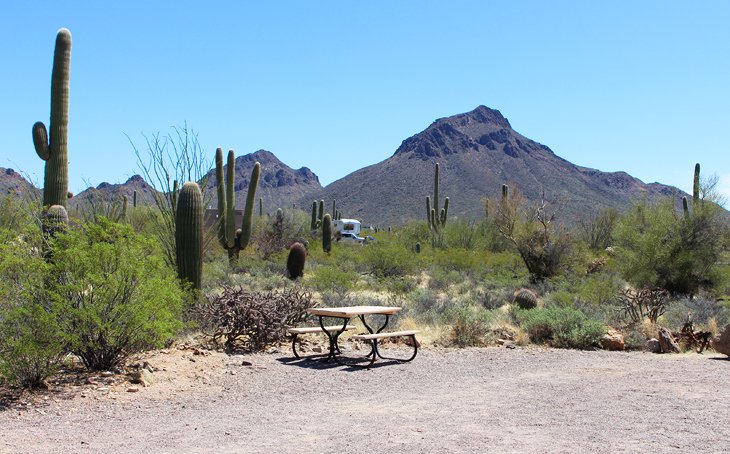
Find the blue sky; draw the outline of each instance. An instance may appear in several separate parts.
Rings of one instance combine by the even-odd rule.
[[[142,134],[167,133],[171,125],[186,123],[196,130],[212,161],[215,147],[233,148],[238,156],[264,148],[292,167],[309,166],[325,185],[360,168],[387,159],[406,138],[426,128],[433,120],[470,110],[481,104],[500,110],[519,133],[549,146],[560,156],[576,164],[606,171],[624,170],[646,182],[660,181],[690,191],[694,162],[701,162],[704,174],[718,173],[724,192],[730,196],[730,165],[727,158],[730,116],[730,1],[629,1],[341,1],[194,2],[190,1],[4,1],[0,27],[0,88],[0,166],[23,171],[42,184],[43,165],[32,147],[31,126],[37,119],[48,123],[53,45],[58,28],[68,27],[73,36],[69,138],[71,190],[78,192],[89,184],[122,182],[140,170],[126,134],[143,146]]]

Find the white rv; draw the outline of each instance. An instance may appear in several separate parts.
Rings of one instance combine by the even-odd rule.
[[[360,221],[352,219],[340,219],[333,221],[333,230],[335,234],[339,233],[342,234],[347,233],[351,233],[358,237],[361,229],[361,225]]]

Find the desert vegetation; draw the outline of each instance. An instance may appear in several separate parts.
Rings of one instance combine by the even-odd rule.
[[[539,343],[558,348],[600,349],[606,332],[619,331],[627,348],[643,349],[661,327],[677,331],[691,323],[694,328],[715,334],[730,322],[730,274],[727,212],[720,207],[712,178],[702,182],[697,166],[692,201],[676,196],[657,201],[638,200],[629,212],[605,211],[569,226],[560,219],[561,205],[543,195],[537,204],[528,203],[517,184],[503,184],[501,198],[475,207],[472,218],[449,218],[449,203],[457,201],[458,193],[439,200],[439,165],[435,165],[433,195],[426,198],[426,218],[368,231],[377,239],[365,245],[334,242],[332,220],[347,214],[344,202],[332,202],[332,213],[326,213],[324,201],[313,201],[311,211],[279,206],[273,215],[254,214],[260,165],[254,165],[240,227],[235,225],[231,150],[224,170],[222,150],[202,150],[184,127],[166,142],[155,136],[137,155],[148,176],[157,176],[159,195],[151,206],[140,206],[126,199],[89,205],[84,212],[67,212],[67,133],[69,33],[61,31],[53,77],[50,140],[42,123],[33,126],[33,142],[46,164],[46,190],[42,201],[8,195],[0,203],[0,369],[3,381],[20,386],[38,386],[64,362],[77,357],[90,371],[118,368],[134,352],[166,345],[184,332],[202,331],[221,348],[259,350],[284,338],[286,327],[304,321],[306,309],[315,305],[390,305],[404,308],[397,321],[404,327],[419,326],[427,344],[463,347],[507,343]],[[208,227],[204,221],[206,164],[214,158],[217,178],[218,220]]]

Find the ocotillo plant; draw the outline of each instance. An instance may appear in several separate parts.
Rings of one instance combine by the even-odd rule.
[[[203,219],[204,207],[202,193],[197,183],[191,182],[184,183],[177,200],[175,241],[176,239],[176,259],[179,279],[183,282],[187,281],[196,289],[201,289],[203,249],[203,233],[204,223]]]
[[[437,232],[445,225],[448,213],[449,201],[448,197],[445,198],[443,208],[439,209],[439,164],[435,163],[434,182],[434,193],[432,201],[428,196],[426,200],[429,228]],[[431,204],[433,202],[433,207]]]
[[[328,213],[324,215],[322,222],[322,241],[323,251],[330,254],[332,245],[332,224],[331,215]]]
[[[58,31],[55,44],[51,86],[51,97],[50,138],[46,126],[41,122],[37,122],[33,125],[32,133],[35,149],[39,157],[46,162],[45,168],[43,206],[60,205],[66,207],[68,195],[68,127],[71,34],[68,29],[63,28]]]

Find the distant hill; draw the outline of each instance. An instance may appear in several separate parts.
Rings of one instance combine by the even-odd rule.
[[[258,210],[258,198],[262,199],[265,213],[274,213],[277,208],[289,208],[300,200],[307,200],[310,195],[322,189],[317,176],[308,167],[303,167],[297,170],[293,169],[282,162],[271,152],[264,150],[260,150],[253,153],[237,157],[235,163],[235,205],[237,209],[243,209],[245,202],[253,166],[258,161],[261,165],[261,172],[256,197],[256,210]],[[209,172],[208,188],[211,192],[212,208],[217,209],[217,182],[214,168]],[[297,206],[306,210],[310,206],[301,206]]]
[[[343,216],[362,219],[365,223],[379,225],[399,225],[410,219],[425,219],[425,197],[432,194],[434,163],[440,163],[440,198],[450,197],[450,216],[473,218],[484,217],[484,198],[497,198],[503,182],[519,189],[529,201],[539,200],[543,189],[547,200],[564,204],[560,217],[569,223],[583,215],[611,207],[623,210],[629,207],[633,200],[671,195],[676,192],[676,188],[656,183],[646,184],[624,172],[604,172],[575,165],[558,156],[546,146],[531,140],[514,131],[508,121],[499,111],[480,106],[470,112],[436,120],[425,130],[405,140],[390,158],[352,173],[332,183],[311,197],[329,200],[336,199]]]
[[[41,197],[41,191],[33,185],[19,173],[11,168],[4,168],[0,167],[0,197],[8,196],[22,198],[27,197],[33,199]]]
[[[154,202],[153,193],[157,191],[150,185],[139,175],[134,175],[125,182],[120,184],[112,184],[104,182],[93,188],[88,188],[71,198],[68,205],[71,210],[83,210],[95,204],[122,204],[123,196],[127,196],[130,208],[133,202],[133,196],[135,189],[137,192],[137,202],[138,206],[147,205],[152,205]]]

